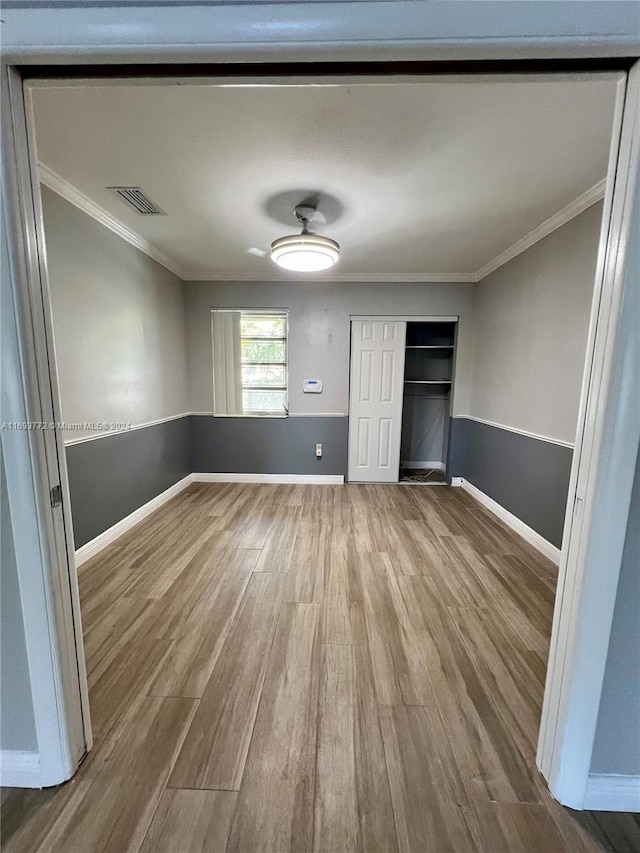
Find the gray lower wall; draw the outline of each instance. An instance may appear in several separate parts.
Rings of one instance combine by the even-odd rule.
[[[37,751],[38,746],[31,690],[20,592],[3,456],[0,451],[0,692],[2,696],[2,710],[0,714],[0,750],[12,750]]]
[[[33,629],[39,626],[25,625],[18,568],[26,564],[35,578],[42,566],[37,562],[37,547],[29,551],[29,544],[39,540],[34,492],[30,487],[29,446],[27,432],[2,430],[0,434],[0,750],[38,751],[38,743],[26,639],[28,627]],[[26,420],[26,401],[24,397],[21,370],[21,358],[14,300],[14,286],[5,231],[2,226],[0,252],[0,422]],[[16,541],[21,546],[16,554]]]
[[[636,463],[634,483],[609,645],[590,773],[602,774],[640,775],[640,452]]]
[[[183,417],[171,421],[67,446],[66,451],[75,544],[79,548],[190,473],[189,460],[189,417]]]
[[[67,446],[66,452],[75,542],[75,547],[79,548],[192,472],[346,475],[347,459],[348,417],[274,418],[214,418],[209,415],[194,415],[143,428]],[[315,443],[323,443],[323,455],[320,460],[315,457]]]
[[[557,547],[561,547],[565,512],[573,452],[571,448],[541,440],[465,418],[453,418],[451,422],[451,441],[449,465],[450,476],[463,477]]]
[[[193,472],[346,475],[347,468],[348,417],[230,418],[217,418],[207,415],[194,415],[189,418],[190,465]],[[315,457],[315,443],[323,443],[323,455],[320,460]]]

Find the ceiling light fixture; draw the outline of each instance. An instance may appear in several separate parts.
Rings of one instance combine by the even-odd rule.
[[[308,205],[299,205],[293,210],[302,227],[302,234],[285,236],[277,239],[271,245],[270,258],[283,269],[296,272],[318,272],[329,268],[337,262],[340,256],[340,246],[335,240],[310,232],[308,227],[316,213],[316,209]]]

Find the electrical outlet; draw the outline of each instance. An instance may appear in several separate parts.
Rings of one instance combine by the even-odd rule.
[[[317,443],[315,447],[315,454],[317,458],[321,458],[323,454],[323,446],[321,443]]]

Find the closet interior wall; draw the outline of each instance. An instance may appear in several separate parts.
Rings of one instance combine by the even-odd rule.
[[[446,473],[448,451],[452,393],[455,364],[456,322],[407,322],[401,444],[401,479],[403,470],[420,469],[427,470],[432,469]]]

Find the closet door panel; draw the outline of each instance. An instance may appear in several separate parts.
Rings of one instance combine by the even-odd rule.
[[[353,321],[352,327],[349,446],[349,461],[348,480],[354,482],[398,482],[402,409],[406,322],[372,321]]]

